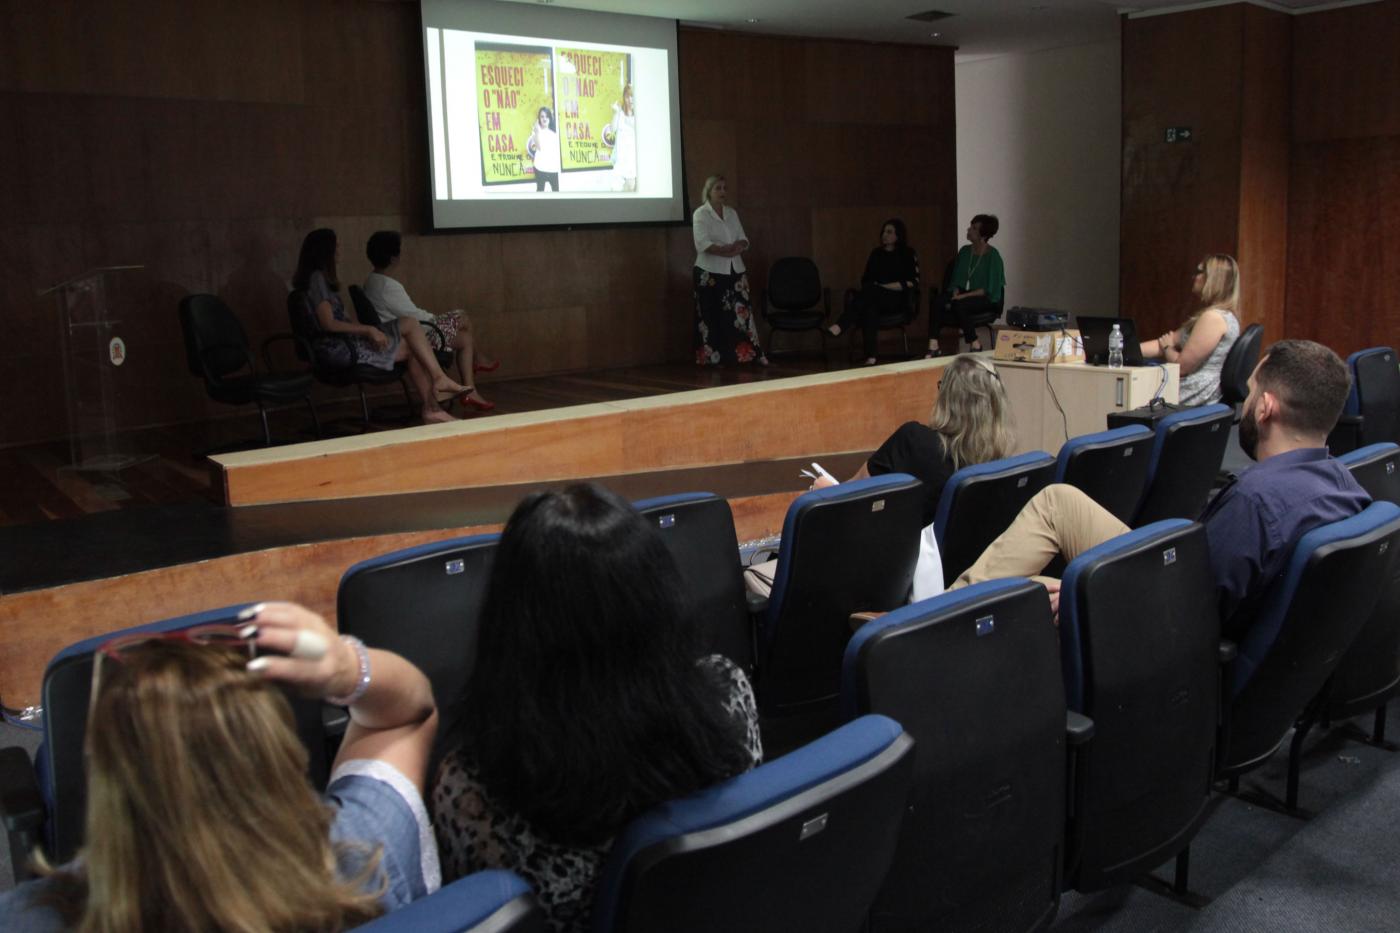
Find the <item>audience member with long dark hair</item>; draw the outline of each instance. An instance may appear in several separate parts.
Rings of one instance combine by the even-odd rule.
[[[861,325],[866,366],[875,364],[878,341],[879,318],[882,313],[896,312],[905,307],[910,300],[910,293],[919,286],[919,270],[917,253],[908,245],[906,225],[900,218],[892,218],[884,223],[881,230],[880,245],[870,252],[861,280],[862,287],[837,321],[827,329],[835,337],[857,322]]]
[[[204,930],[343,931],[437,888],[437,850],[420,845],[429,829],[421,792],[438,717],[425,675],[400,657],[337,636],[321,617],[293,603],[271,603],[249,611],[242,622],[171,633],[133,633],[102,644],[94,656],[93,699],[85,746],[88,786],[85,843],[76,861],[0,897],[4,927],[40,933],[70,929],[127,933]],[[308,753],[293,729],[292,711],[277,683],[349,708],[350,720],[324,798],[307,781]]]
[[[470,390],[452,380],[443,372],[419,323],[411,318],[399,318],[373,326],[360,323],[347,313],[340,296],[337,267],[340,251],[335,231],[322,227],[307,234],[303,242],[292,283],[294,288],[305,291],[316,328],[329,335],[340,334],[348,336],[354,343],[353,353],[343,340],[330,336],[317,339],[312,348],[318,357],[336,366],[365,365],[390,371],[398,361],[407,361],[409,377],[421,399],[421,417],[426,422],[446,422],[456,420],[441,408],[438,395],[455,396],[470,394]]]
[[[754,695],[740,668],[718,655],[702,658],[696,623],[680,600],[679,573],[657,531],[622,499],[592,484],[530,495],[518,506],[503,532],[483,607],[476,668],[460,703],[460,718],[431,793],[433,817],[447,880],[493,866],[518,872],[533,886],[556,931],[587,930],[597,872],[614,836],[627,822],[653,805],[694,792],[751,767],[761,759]]]

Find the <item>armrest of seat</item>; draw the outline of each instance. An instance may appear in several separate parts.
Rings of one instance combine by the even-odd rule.
[[[1074,711],[1066,711],[1066,737],[1069,748],[1076,748],[1085,744],[1093,738],[1096,727],[1094,721],[1090,718]]]
[[[46,809],[32,764],[26,751],[17,746],[0,749],[0,811],[8,839],[12,867],[16,883],[29,878],[28,863],[30,855],[38,845],[46,813]]]
[[[267,373],[280,372],[274,363],[270,350],[274,345],[285,342],[290,342],[295,346],[298,357],[306,362],[308,371],[314,358],[314,351],[309,341],[299,335],[289,332],[279,332],[271,335],[262,342],[260,353]]]
[[[769,606],[770,601],[769,596],[763,595],[746,590],[746,599],[748,612],[752,616],[760,616],[766,612]]]
[[[422,328],[428,335],[430,344],[440,351],[448,348],[445,335],[442,331],[435,323],[425,322],[420,322]]]
[[[1088,784],[1086,777],[1089,762],[1087,752],[1095,731],[1095,725],[1092,719],[1074,711],[1066,711],[1066,742],[1067,746],[1065,798],[1066,816],[1066,835],[1063,873],[1067,880],[1076,874],[1082,848],[1083,828],[1076,816],[1084,809]]]
[[[1218,646],[1218,662],[1223,665],[1235,660],[1238,655],[1238,646],[1232,641],[1225,639],[1221,639]]]
[[[822,292],[823,298],[824,315],[824,320],[830,317],[831,309],[831,289],[827,286],[823,286]]]

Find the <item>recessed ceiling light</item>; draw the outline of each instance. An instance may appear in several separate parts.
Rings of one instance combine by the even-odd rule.
[[[929,37],[937,38],[941,37],[941,33],[939,32],[931,32]]]
[[[751,17],[746,20],[750,24],[756,24],[761,22],[760,18]]]

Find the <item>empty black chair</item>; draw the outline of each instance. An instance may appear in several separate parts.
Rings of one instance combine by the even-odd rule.
[[[1059,634],[1060,654],[1069,708],[1094,720],[1094,740],[1086,746],[1072,793],[1075,804],[1067,842],[1066,884],[1087,892],[1125,883],[1177,855],[1176,889],[1186,891],[1189,843],[1205,819],[1211,790],[1219,703],[1219,662],[1220,620],[1205,528],[1181,519],[1159,522],[1127,533],[1088,550],[1069,563],[1062,580]]]
[[[900,329],[905,356],[909,355],[908,326],[918,317],[922,294],[919,288],[906,288],[901,293],[905,300],[895,309],[888,309],[882,305],[877,316],[877,325],[879,330]],[[844,308],[848,310],[860,294],[860,289],[848,288],[844,296]],[[861,331],[858,326],[849,329],[850,340],[854,341]]]
[[[661,805],[634,820],[618,835],[601,869],[591,924],[595,933],[821,933],[859,930],[895,848],[913,766],[913,742],[897,723],[883,716],[865,716],[795,751],[692,796]]]
[[[1326,694],[1321,718],[1324,724],[1374,711],[1371,741],[1378,744],[1384,742],[1387,704],[1400,690],[1400,561],[1396,561],[1390,581],[1372,581],[1379,590],[1376,606],[1367,622],[1337,666]],[[1400,504],[1400,445],[1388,442],[1370,445],[1337,458],[1348,467],[1357,481],[1375,500]]]
[[[14,864],[17,872],[22,872],[25,857],[35,844],[42,843],[46,857],[55,865],[72,860],[83,840],[86,800],[84,761],[84,739],[88,722],[94,651],[113,637],[140,632],[169,632],[201,625],[234,624],[247,603],[142,625],[89,638],[63,649],[49,662],[43,677],[44,738],[31,771],[23,748],[6,749],[2,768],[7,783],[0,800],[20,799],[41,804],[39,812],[3,813],[12,851],[24,854]],[[291,697],[296,727],[310,754],[310,777],[315,786],[324,787],[329,775],[330,759],[323,736],[321,703]],[[23,781],[27,786],[14,787],[11,781]]]
[[[685,588],[685,593],[697,620],[706,634],[705,651],[724,655],[748,672],[753,672],[753,630],[738,553],[737,537],[730,507],[724,498],[704,492],[674,495],[635,502],[634,507],[655,524],[675,561]]]
[[[191,294],[179,301],[179,312],[189,371],[203,380],[209,398],[230,405],[256,404],[261,418],[264,447],[272,444],[266,407],[298,401],[305,402],[311,414],[316,436],[320,436],[319,418],[310,397],[312,378],[310,373],[277,373],[267,353],[274,342],[292,339],[290,335],[275,335],[264,342],[263,353],[266,372],[259,373],[250,352],[246,333],[234,312],[217,295]]]
[[[1181,518],[1193,521],[1200,517],[1207,503],[1210,491],[1220,470],[1226,446],[1229,441],[1233,414],[1229,406],[1217,403],[1174,412],[1157,422],[1149,464],[1146,488],[1132,524],[1135,528],[1170,518]]]
[[[314,378],[321,383],[338,387],[355,386],[361,403],[362,426],[367,429],[371,422],[371,414],[365,392],[365,385],[384,385],[398,381],[402,388],[409,417],[403,420],[410,420],[414,408],[405,377],[406,363],[398,363],[389,371],[358,362],[356,343],[347,335],[322,331],[304,291],[294,290],[288,294],[288,312],[292,331],[297,339],[297,356],[311,365]],[[314,347],[317,339],[340,340],[347,348],[349,364],[341,365],[316,354]]]
[[[1382,589],[1378,581],[1391,581],[1394,560],[1400,548],[1400,507],[1388,502],[1373,502],[1361,514],[1311,530],[1296,543],[1286,569],[1268,589],[1252,625],[1239,639],[1236,656],[1225,666],[1224,677],[1227,704],[1223,712],[1218,774],[1237,784],[1238,776],[1267,762],[1293,728],[1286,799],[1287,807],[1296,809],[1299,761],[1302,744],[1322,705],[1317,700],[1343,655],[1369,619]]]
[[[1239,407],[1248,396],[1248,380],[1260,360],[1263,332],[1262,325],[1255,323],[1246,327],[1231,347],[1222,365],[1220,380],[1222,395],[1221,402],[1235,409],[1237,421]]]
[[[949,478],[941,494],[934,524],[946,584],[950,585],[973,564],[990,543],[1008,527],[1026,503],[1052,480],[1056,466],[1056,460],[1044,451],[1033,451],[1008,458],[963,468]]]
[[[547,923],[534,895],[524,880],[509,871],[489,870],[468,875],[444,886],[434,893],[357,928],[364,933],[547,933]]]
[[[1335,456],[1357,448],[1384,442],[1400,442],[1400,371],[1395,350],[1389,347],[1375,347],[1351,353],[1347,361],[1352,377],[1352,387],[1338,423],[1329,437],[1327,446]]]
[[[1124,427],[1073,438],[1060,448],[1053,482],[1068,484],[1081,490],[1126,525],[1132,520],[1146,485],[1147,473],[1154,436],[1152,431],[1143,425],[1129,425]]]
[[[845,715],[876,713],[896,718],[916,742],[914,776],[894,861],[871,910],[872,931],[977,930],[1021,931],[1042,928],[1053,919],[1059,902],[1067,775],[1066,704],[1049,603],[1044,587],[1020,577],[979,583],[896,610],[862,626],[846,648],[843,667],[842,706]],[[1075,742],[1085,739],[1092,724],[1076,716]]]
[[[773,335],[778,331],[797,332],[813,330],[819,333],[825,356],[827,333],[824,325],[830,314],[830,289],[822,285],[818,268],[811,259],[803,257],[784,257],[774,262],[769,270],[767,286],[760,305],[764,317],[771,328],[769,354],[773,353]]]
[[[770,600],[760,619],[757,693],[763,721],[765,750],[789,748],[818,736],[838,722],[838,702],[843,651],[850,638],[849,616],[856,611],[888,611],[905,604],[911,589],[921,530],[922,483],[908,474],[892,473],[807,492],[794,501],[786,514]]]
[[[475,663],[480,611],[501,535],[485,534],[434,542],[381,555],[352,565],[342,576],[337,593],[337,619],[340,632],[355,635],[370,645],[400,654],[420,668],[428,676],[442,720],[438,735],[447,737],[455,724],[450,718]]]

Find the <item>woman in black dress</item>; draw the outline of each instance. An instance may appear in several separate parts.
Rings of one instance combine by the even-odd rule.
[[[837,321],[827,329],[834,336],[838,336],[858,321],[861,325],[866,366],[877,363],[878,324],[882,314],[897,313],[905,307],[919,283],[919,266],[916,252],[908,246],[906,226],[900,218],[892,218],[884,223],[881,233],[881,245],[870,252],[861,280],[862,288]]]

